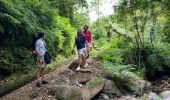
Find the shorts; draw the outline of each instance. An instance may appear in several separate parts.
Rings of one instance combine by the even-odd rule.
[[[88,43],[87,42],[86,47],[90,47],[88,48],[92,47],[92,43]]]
[[[37,56],[37,67],[40,68],[45,68],[46,66],[46,64],[44,60],[43,59],[43,63],[40,62],[40,57]]]
[[[78,49],[78,55],[83,55],[83,57],[86,53],[86,49],[84,48],[80,49]]]

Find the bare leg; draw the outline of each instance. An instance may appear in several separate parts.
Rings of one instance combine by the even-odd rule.
[[[78,66],[76,70],[79,70],[82,62],[82,56],[84,55],[79,55],[78,57],[79,61],[78,62]]]
[[[43,82],[44,78],[44,68],[41,68],[41,79]]]
[[[87,61],[84,55],[83,57],[82,55],[82,59],[85,64],[84,68],[85,67],[87,67],[88,66]]]
[[[87,48],[86,46],[87,52],[86,59],[89,58],[90,48],[88,45]]]
[[[86,60],[85,56],[82,56],[82,59],[84,63],[87,63]]]
[[[41,79],[40,78],[40,68],[37,68],[36,72],[37,74],[37,80]]]
[[[38,67],[37,70],[36,74],[37,72],[37,82],[36,86],[39,87],[41,87],[41,68]]]

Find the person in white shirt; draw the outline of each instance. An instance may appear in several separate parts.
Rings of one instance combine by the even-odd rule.
[[[41,87],[42,84],[47,84],[48,82],[44,80],[44,70],[46,66],[46,64],[44,60],[44,56],[47,50],[45,40],[44,41],[45,37],[45,33],[41,32],[39,32],[38,35],[38,39],[35,44],[35,51],[37,54],[37,78],[38,82],[37,80],[37,86],[40,87]]]

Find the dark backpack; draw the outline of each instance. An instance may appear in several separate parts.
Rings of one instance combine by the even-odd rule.
[[[51,56],[47,50],[44,56],[44,60],[46,64],[50,64],[51,62]]]

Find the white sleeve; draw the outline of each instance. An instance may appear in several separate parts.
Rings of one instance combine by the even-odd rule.
[[[43,57],[46,51],[44,44],[42,41],[37,41],[36,46],[36,51],[37,51],[39,55]]]

